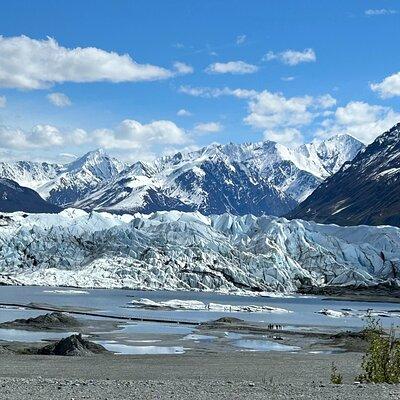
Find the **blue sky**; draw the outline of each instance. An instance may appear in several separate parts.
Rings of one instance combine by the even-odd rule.
[[[0,5],[0,156],[4,159],[41,159],[68,161],[69,155],[79,155],[90,149],[101,147],[126,160],[146,159],[183,149],[192,149],[214,142],[243,142],[270,139],[292,146],[345,131],[368,143],[400,119],[400,4],[396,1],[206,1],[55,1],[5,1]]]

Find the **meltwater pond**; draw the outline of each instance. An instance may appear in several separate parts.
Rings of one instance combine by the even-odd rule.
[[[27,342],[39,342],[47,340],[52,340],[61,339],[65,337],[73,334],[77,334],[79,332],[54,332],[32,331],[16,329],[0,329],[0,340],[4,341]]]
[[[155,346],[151,345],[147,346],[139,346],[127,345],[111,342],[113,341],[95,341],[99,344],[106,348],[107,350],[116,354],[142,355],[147,355],[151,354],[164,355],[183,354],[185,351],[182,346],[173,346],[169,347],[165,346]]]
[[[161,291],[146,291],[111,289],[85,289],[55,288],[32,286],[1,286],[0,291],[0,303],[28,304],[32,303],[75,308],[79,309],[83,307],[94,310],[98,313],[125,317],[154,318],[165,320],[177,320],[197,323],[216,319],[227,315],[250,321],[255,321],[276,324],[289,325],[293,327],[318,327],[322,329],[354,329],[362,327],[364,323],[361,317],[369,308],[380,314],[382,323],[387,326],[400,324],[400,304],[381,302],[338,301],[317,296],[307,296],[295,295],[279,297],[244,296],[221,294],[205,292]],[[155,302],[164,302],[169,300],[200,301],[206,304],[215,303],[236,306],[265,306],[284,309],[289,312],[243,312],[229,311],[229,307],[223,311],[197,310],[175,310],[131,308],[132,300],[145,298]],[[45,312],[4,308],[0,308],[0,322],[31,316],[36,316]],[[160,331],[163,327],[158,324],[143,326],[139,325],[132,325],[125,329],[149,329]],[[176,326],[169,329],[180,329],[180,334],[190,334],[192,327]],[[330,312],[318,313],[324,309]]]
[[[255,351],[278,351],[293,352],[301,350],[301,348],[297,346],[293,346],[287,345],[282,344],[271,341],[266,340],[244,339],[233,341],[233,345],[237,347]]]

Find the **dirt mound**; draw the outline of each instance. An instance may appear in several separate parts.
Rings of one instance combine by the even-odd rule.
[[[241,319],[233,317],[222,317],[212,322],[215,324],[240,324],[245,323],[245,321]]]
[[[0,355],[6,354],[10,354],[13,352],[11,351],[7,348],[3,346],[0,345]]]
[[[27,329],[47,330],[56,329],[75,328],[81,326],[81,323],[76,319],[70,316],[64,314],[60,312],[54,312],[39,316],[38,317],[25,319],[18,319],[0,324],[0,328],[12,328],[16,329],[20,328]]]
[[[109,352],[102,346],[84,339],[81,334],[76,335],[72,335],[57,342],[48,345],[38,350],[37,354],[47,355],[70,356],[87,356],[91,355],[104,353]]]
[[[207,321],[200,324],[201,327],[223,327],[229,325],[233,325],[237,326],[238,325],[242,325],[246,323],[245,321],[238,318],[232,317],[222,317],[216,320],[208,321]]]

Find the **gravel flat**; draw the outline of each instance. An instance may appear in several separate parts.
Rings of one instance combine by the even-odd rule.
[[[298,399],[322,400],[339,399],[400,399],[400,385],[376,385],[354,384],[354,378],[359,372],[358,368],[362,355],[355,353],[347,353],[338,355],[236,352],[237,353],[187,354],[176,356],[124,356],[104,355],[85,357],[29,356],[3,354],[0,358],[0,398],[10,400],[25,399],[56,400],[67,399],[110,399]],[[330,366],[333,360],[343,375],[345,384],[341,385],[329,384]]]

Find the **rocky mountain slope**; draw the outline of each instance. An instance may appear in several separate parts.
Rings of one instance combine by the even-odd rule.
[[[159,159],[152,163],[136,163],[115,178],[101,186],[75,205],[85,209],[105,210],[112,212],[149,212],[161,210],[199,211],[205,214],[220,214],[226,212],[239,215],[250,213],[257,215],[267,214],[281,215],[295,207],[297,203],[306,197],[327,177],[338,170],[344,161],[352,159],[364,145],[349,135],[339,135],[325,141],[315,142],[292,149],[270,141],[258,143],[215,145],[207,146],[197,151],[177,154]]]
[[[104,182],[108,181],[120,173],[125,168],[125,164],[116,159],[111,157],[101,149],[90,152],[78,159],[64,166],[62,173],[55,178],[38,188],[38,192],[51,203],[64,206],[73,205]]]
[[[56,164],[23,161],[15,162],[0,162],[0,177],[14,180],[21,185],[35,190],[45,199],[54,204],[61,206],[66,206],[71,205],[82,198],[103,182],[109,180],[120,172],[125,168],[125,164],[109,156],[101,149],[88,153],[73,162],[64,165]]]
[[[155,289],[241,291],[294,291],[305,285],[373,285],[384,282],[400,285],[400,229],[395,227],[342,227],[274,217],[234,216],[228,214],[207,217],[197,213],[186,213],[175,211],[120,216],[107,213],[89,213],[75,209],[67,209],[56,215],[44,214],[31,214],[25,218],[21,213],[7,214],[0,227],[0,283],[92,287],[120,287]]]
[[[291,210],[306,197],[326,178],[339,169],[342,163],[353,158],[363,146],[359,141],[348,135],[339,135],[324,141],[316,141],[294,149],[269,141],[259,143],[211,145],[194,152],[180,153],[158,159],[151,163],[137,162],[128,167],[100,150],[88,153],[74,162],[64,165],[22,162],[0,164],[0,177],[9,178],[34,189],[49,202],[63,207],[72,206],[89,210],[104,210],[116,213],[150,212],[164,210],[199,211],[205,214],[220,214],[226,212],[238,215],[251,214],[283,215]]]
[[[16,162],[0,162],[0,177],[12,180],[23,186],[36,190],[41,186],[49,182],[63,172],[64,167],[60,164],[42,162],[22,161],[18,161]]]
[[[13,181],[8,179],[0,178],[0,212],[7,212],[22,211],[36,213],[49,213],[61,211],[61,208],[46,201],[41,198],[38,193],[31,189],[24,187]]]
[[[344,164],[341,169],[322,184],[302,203],[289,215],[290,217],[316,221],[324,223],[335,223],[341,225],[357,225],[361,224],[376,225],[388,224],[400,226],[400,123],[380,136],[364,150],[359,153],[352,161]]]

